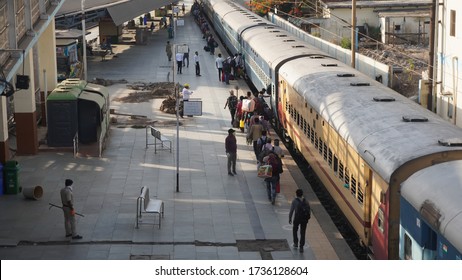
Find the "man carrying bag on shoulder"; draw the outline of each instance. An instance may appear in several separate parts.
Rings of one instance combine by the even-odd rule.
[[[296,198],[292,201],[291,208],[289,214],[289,224],[294,224],[293,225],[293,248],[298,248],[299,246],[299,251],[302,252],[304,251],[305,239],[305,235],[308,222],[311,216],[311,212],[309,203],[303,196],[303,190],[297,188],[296,193]],[[298,229],[300,226],[300,243],[298,243],[299,239],[298,238]],[[292,223],[292,218],[295,211],[294,219]]]

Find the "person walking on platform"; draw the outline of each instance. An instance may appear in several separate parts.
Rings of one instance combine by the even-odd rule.
[[[188,69],[189,67],[189,53],[190,51],[189,46],[187,52],[186,51],[183,55],[183,67],[185,67],[185,65]],[[187,60],[187,63],[184,62]]]
[[[218,70],[218,73],[219,81],[222,81],[222,75],[223,65],[223,61],[224,61],[221,54],[218,54],[218,56],[215,61],[217,70]]]
[[[310,215],[311,210],[308,202],[303,196],[303,190],[297,188],[296,193],[296,198],[292,201],[290,210],[289,215],[289,224],[293,224],[293,247],[298,248],[299,246],[299,251],[302,252],[304,251],[305,239],[306,230],[308,221],[310,219],[311,213]],[[298,228],[300,228],[300,242],[299,244],[298,232]]]
[[[64,215],[64,223],[65,227],[66,237],[72,237],[72,239],[82,239],[82,237],[76,233],[75,214],[74,206],[73,187],[72,189],[73,181],[70,179],[65,179],[65,187],[61,189],[60,194],[63,207],[62,207]]]
[[[225,104],[224,108],[225,110],[227,106],[228,107],[231,115],[231,125],[233,125],[234,127],[235,116],[238,100],[238,99],[234,94],[234,90],[230,90],[229,92],[230,94]]]
[[[190,98],[190,97],[193,93],[194,92],[190,90],[190,87],[188,83],[185,83],[182,92],[182,97],[181,108],[182,108],[179,113],[180,117],[183,118],[184,110],[184,102],[188,102]]]
[[[225,151],[227,156],[228,162],[227,160],[228,175],[231,176],[237,175],[236,170],[237,147],[237,143],[235,135],[235,130],[231,128],[231,129],[228,130],[228,135],[225,140]]]
[[[268,199],[270,200],[272,205],[276,204],[275,203],[277,192],[276,193],[277,185],[278,181],[279,183],[280,178],[280,174],[282,170],[282,166],[280,161],[279,161],[277,156],[273,153],[269,153],[269,155],[262,161],[266,160],[265,164],[270,165],[271,165],[272,172],[272,176],[268,178],[264,178],[265,183],[266,181]]]
[[[196,51],[194,56],[195,68],[196,76],[201,76],[200,71],[200,67],[199,58],[198,51]]]
[[[167,58],[168,56],[168,61],[171,61],[172,55],[172,47],[169,41],[167,41],[166,48],[165,47]]]
[[[183,60],[184,54],[179,52],[177,52],[175,58],[176,56],[177,68],[177,74],[182,74]]]
[[[257,142],[258,144],[258,140],[262,135],[263,128],[259,122],[259,120],[257,117],[255,120],[255,124],[252,125],[249,129],[246,137],[248,142],[252,141],[253,145],[254,153],[256,158],[258,159],[259,154],[258,147]]]

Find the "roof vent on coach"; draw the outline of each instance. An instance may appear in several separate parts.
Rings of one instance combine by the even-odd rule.
[[[269,26],[265,27],[265,29],[275,29],[275,27],[273,26]]]
[[[462,146],[462,139],[460,138],[452,138],[448,139],[442,139],[438,140],[438,143],[443,146],[453,147],[456,146]]]
[[[288,40],[283,40],[283,42],[295,42],[295,40],[291,39],[286,39]]]
[[[312,59],[321,59],[326,58],[324,56],[320,55],[310,55],[309,57]]]
[[[340,73],[342,74],[337,74],[337,77],[355,77],[355,74],[347,73]]]
[[[268,32],[272,33],[279,33],[282,31],[278,30],[272,30]]]
[[[324,64],[325,63],[321,64],[323,67],[337,67],[338,65],[334,63],[330,63]]]
[[[404,122],[428,122],[428,118],[416,115],[412,116],[403,116],[402,118]]]
[[[351,85],[349,86],[370,86],[370,83],[364,82],[354,82],[349,84]]]
[[[375,97],[374,96],[373,101],[380,102],[391,102],[395,101],[395,98],[389,97]]]
[[[292,46],[292,48],[305,48],[305,46],[301,45],[296,45]]]

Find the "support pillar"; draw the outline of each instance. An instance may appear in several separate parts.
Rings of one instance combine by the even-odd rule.
[[[7,98],[4,96],[0,96],[0,121],[1,119],[0,126],[0,162],[4,164],[6,161],[10,159],[9,147],[8,140],[8,129],[7,108]]]
[[[22,155],[33,155],[38,153],[38,139],[37,122],[35,98],[35,84],[33,72],[33,52],[29,52],[25,57],[24,62],[24,74],[30,76],[30,82],[29,89],[22,89],[17,91],[14,95],[14,105],[15,111],[14,115],[16,126],[17,154]]]

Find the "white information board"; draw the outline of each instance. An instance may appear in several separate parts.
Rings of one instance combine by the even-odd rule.
[[[177,45],[176,48],[176,53],[188,53],[189,47],[187,44],[180,44],[182,45]]]
[[[201,116],[202,114],[202,100],[200,99],[191,99],[190,97],[189,101],[184,101],[183,103],[183,107],[184,115]]]

